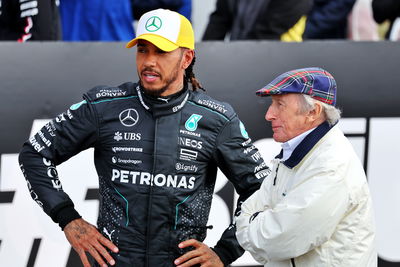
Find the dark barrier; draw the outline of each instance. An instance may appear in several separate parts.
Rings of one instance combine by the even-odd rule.
[[[255,140],[270,135],[270,131],[263,119],[263,114],[266,110],[265,99],[257,98],[254,93],[277,75],[291,69],[310,66],[320,66],[332,73],[338,82],[338,105],[343,108],[345,117],[387,117],[400,116],[399,102],[400,98],[400,77],[397,73],[400,63],[400,44],[392,42],[365,42],[320,42],[286,43],[261,41],[263,42],[236,42],[232,43],[212,42],[199,43],[196,50],[197,60],[194,71],[210,95],[214,97],[228,102],[233,105]],[[32,119],[53,117],[68,107],[72,103],[79,102],[83,92],[98,84],[117,85],[126,81],[136,81],[137,77],[135,66],[135,49],[125,49],[123,43],[30,43],[24,44],[0,43],[0,79],[1,83],[0,100],[0,138],[8,142],[2,142],[0,151],[4,153],[15,153],[19,148],[19,144],[26,139]]]
[[[338,82],[338,104],[343,110],[345,118],[366,118],[366,131],[359,136],[365,136],[364,165],[367,170],[368,157],[371,153],[368,147],[370,118],[400,117],[400,76],[398,72],[400,68],[400,44],[392,42],[319,42],[287,43],[262,41],[258,42],[244,42],[231,43],[217,42],[205,42],[197,44],[196,55],[197,59],[194,72],[211,96],[230,103],[236,110],[254,141],[272,136],[269,125],[263,119],[270,99],[256,97],[254,92],[272,80],[275,76],[292,69],[304,67],[319,66],[331,72]],[[135,49],[125,49],[123,43],[54,43],[38,42],[25,44],[7,43],[0,43],[0,154],[18,153],[21,145],[29,136],[33,120],[52,118],[64,111],[72,104],[80,101],[83,92],[98,84],[118,85],[126,81],[136,81],[137,77],[135,66]],[[398,266],[400,257],[396,257],[381,257],[379,267]],[[12,203],[15,191],[0,192],[0,203]],[[39,249],[41,239],[34,239],[31,247],[29,261],[35,261],[36,254],[31,253]],[[75,266],[72,255],[66,266]],[[7,241],[0,240],[0,254]],[[387,154],[381,156],[392,157]]]

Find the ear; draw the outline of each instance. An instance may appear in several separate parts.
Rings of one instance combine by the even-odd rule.
[[[311,110],[309,112],[307,116],[309,120],[313,122],[319,120],[322,116],[323,111],[323,107],[322,107],[321,103],[315,102],[314,104],[314,108]]]
[[[194,51],[195,50],[185,49],[184,52],[182,59],[182,65],[183,69],[187,69],[191,63],[193,59],[195,54]]]

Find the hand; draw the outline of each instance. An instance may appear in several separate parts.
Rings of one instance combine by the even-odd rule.
[[[186,267],[193,266],[199,263],[201,267],[223,267],[224,265],[217,254],[210,248],[205,244],[194,239],[190,239],[180,243],[178,248],[185,248],[191,246],[195,248],[195,249],[186,253],[182,256],[175,260],[174,263],[179,267]]]
[[[72,221],[65,226],[64,231],[67,239],[78,254],[79,255],[84,267],[90,267],[88,259],[85,252],[89,252],[93,257],[100,265],[100,266],[107,267],[107,265],[104,261],[103,258],[107,260],[110,265],[114,265],[116,263],[105,248],[106,247],[116,253],[118,252],[118,248],[109,240],[102,235],[94,226],[84,220],[80,218]]]

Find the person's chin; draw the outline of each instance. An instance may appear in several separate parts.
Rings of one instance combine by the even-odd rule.
[[[282,140],[284,139],[279,135],[274,133],[273,136],[274,141],[281,143],[282,143],[286,142]]]
[[[152,92],[156,92],[160,90],[162,88],[154,86],[143,85],[143,87],[145,91],[150,93]]]
[[[141,84],[143,88],[146,92],[156,92],[160,90],[161,90],[162,86],[159,85],[155,83],[150,83],[141,81]]]
[[[143,90],[145,94],[155,97],[159,97],[165,92],[166,88],[150,87],[150,88],[143,86]]]

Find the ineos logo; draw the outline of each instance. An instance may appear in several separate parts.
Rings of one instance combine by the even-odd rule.
[[[138,112],[134,109],[126,109],[119,114],[119,117],[120,121],[124,126],[129,127],[136,125],[139,120],[139,116]]]

